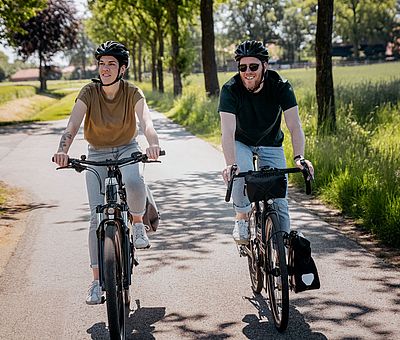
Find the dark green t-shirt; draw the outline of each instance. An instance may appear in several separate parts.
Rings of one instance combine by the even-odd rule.
[[[249,146],[271,146],[278,147],[282,145],[284,135],[280,127],[281,124],[282,112],[297,105],[293,89],[288,81],[281,78],[277,72],[269,69],[265,74],[264,85],[260,92],[256,93],[249,92],[243,85],[238,73],[223,85],[221,92],[218,110],[236,115],[236,126],[235,139]]]

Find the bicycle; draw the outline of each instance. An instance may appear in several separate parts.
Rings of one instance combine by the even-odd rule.
[[[131,219],[127,202],[126,190],[122,178],[120,167],[141,162],[145,163],[160,162],[155,160],[149,160],[146,154],[135,152],[129,157],[116,160],[94,161],[86,160],[86,156],[82,154],[81,159],[69,158],[68,165],[57,169],[71,168],[80,173],[84,171],[90,171],[98,178],[101,194],[105,195],[105,203],[96,207],[98,222],[97,232],[98,246],[99,279],[102,289],[107,294],[102,303],[106,302],[110,337],[112,339],[125,339],[126,335],[125,322],[125,308],[130,306],[130,288],[134,265],[138,265],[135,255],[135,249],[133,242]],[[105,180],[105,192],[101,192],[102,183],[98,172],[92,166],[103,166],[107,167],[108,174]],[[161,151],[160,156],[165,155],[165,151]]]
[[[231,170],[231,179],[228,184],[225,201],[229,203],[234,179],[240,177],[244,177],[248,196],[252,203],[252,207],[249,217],[249,225],[250,239],[248,243],[239,245],[239,255],[247,257],[252,289],[256,294],[261,293],[263,288],[269,297],[270,307],[276,329],[282,333],[287,327],[289,318],[289,287],[287,256],[285,248],[289,246],[292,232],[289,234],[281,229],[277,212],[273,205],[273,198],[284,198],[286,194],[287,183],[285,174],[302,172],[306,183],[306,193],[311,194],[311,175],[307,165],[303,159],[301,163],[304,169],[294,168],[281,169],[264,167],[258,169],[256,155],[253,160],[254,170],[236,174],[237,167],[233,166]]]

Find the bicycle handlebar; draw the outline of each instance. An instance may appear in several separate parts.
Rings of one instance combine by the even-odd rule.
[[[115,166],[124,165],[129,163],[133,163],[132,164],[141,162],[145,163],[160,162],[156,160],[150,160],[147,155],[140,152],[133,152],[130,157],[123,158],[115,160],[108,159],[104,161],[96,161],[86,160],[86,155],[81,155],[81,159],[69,158],[68,161],[68,165],[65,167],[60,167],[56,169],[72,168],[79,172],[81,172],[87,168],[86,165],[101,166]],[[163,156],[166,154],[164,150],[161,150],[159,156]],[[52,160],[54,163],[54,156]]]
[[[303,167],[303,169],[297,168],[284,168],[286,169],[271,168],[263,169],[255,171],[253,170],[236,174],[237,166],[235,165],[231,166],[230,180],[228,183],[225,199],[226,203],[230,201],[234,178],[239,177],[244,177],[249,174],[262,174],[266,176],[282,175],[290,173],[302,172],[305,181],[306,187],[306,193],[307,195],[311,194],[311,183],[312,177],[309,168],[307,164],[304,160],[301,160],[301,164]]]

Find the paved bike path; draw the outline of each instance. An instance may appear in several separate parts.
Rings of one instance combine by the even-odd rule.
[[[158,232],[151,235],[152,247],[139,253],[139,266],[135,271],[132,309],[128,322],[129,339],[399,339],[397,328],[400,323],[399,271],[388,266],[293,201],[290,202],[292,226],[301,229],[312,242],[313,252],[321,277],[321,289],[297,294],[291,293],[290,320],[288,330],[282,336],[275,331],[266,299],[252,294],[247,268],[247,259],[239,257],[231,237],[232,221],[231,205],[224,202],[224,185],[219,175],[224,162],[221,152],[188,133],[159,114],[153,112],[162,147],[168,152],[160,164],[146,164],[146,179],[154,192],[162,214],[162,222]],[[27,219],[26,232],[0,277],[0,339],[108,339],[105,305],[87,306],[84,302],[87,287],[91,279],[88,263],[87,232],[88,219],[84,175],[69,171],[56,171],[50,160],[67,121],[34,124],[18,129],[10,127],[0,129],[0,175],[2,180],[27,190],[32,198],[32,207]],[[71,149],[71,155],[77,156],[86,152],[86,145],[80,132]]]

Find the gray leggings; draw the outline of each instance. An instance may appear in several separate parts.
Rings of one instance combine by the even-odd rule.
[[[130,210],[133,215],[143,215],[145,211],[145,203],[146,197],[145,184],[140,164],[138,163],[122,167],[121,170],[123,181],[125,185],[127,193],[127,199]],[[90,220],[89,236],[88,239],[91,268],[98,268],[98,257],[97,238],[96,231],[98,223],[96,213],[96,206],[104,203],[104,196],[100,194],[98,179],[93,173],[86,171],[86,182],[90,209],[91,213]],[[117,159],[127,157],[133,152],[141,150],[136,140],[132,140],[129,144],[118,147],[97,149],[89,145],[88,150],[88,160],[99,161],[109,159]],[[98,172],[100,176],[102,188],[101,189],[104,193],[104,183],[107,176],[107,171],[106,167],[94,167]]]

